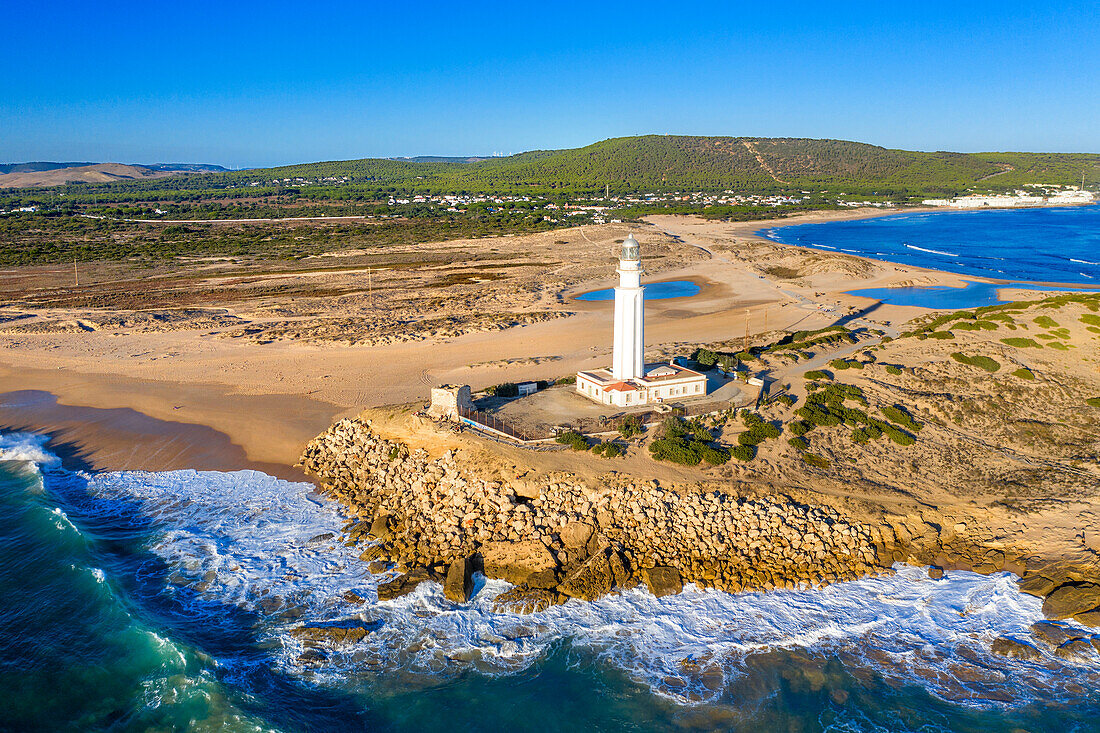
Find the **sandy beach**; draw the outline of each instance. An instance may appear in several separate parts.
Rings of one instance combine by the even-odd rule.
[[[210,308],[165,327],[128,324],[119,308],[39,307],[9,290],[8,322],[0,326],[0,394],[31,390],[47,391],[68,408],[130,408],[166,426],[208,426],[231,450],[218,459],[201,459],[203,452],[136,451],[104,434],[81,435],[82,452],[96,468],[178,468],[188,460],[200,460],[196,468],[223,468],[230,459],[251,466],[282,466],[278,473],[290,476],[302,446],[337,417],[368,407],[425,400],[431,386],[447,382],[468,383],[477,388],[506,381],[555,378],[602,364],[609,356],[611,303],[573,301],[572,295],[612,284],[611,249],[632,227],[607,225],[526,236],[422,245],[421,252],[453,251],[451,269],[425,263],[422,276],[451,276],[431,302],[404,306],[425,284],[407,269],[373,272],[371,291],[346,295],[321,305],[297,299],[228,297]],[[775,330],[819,328],[867,309],[868,300],[843,294],[849,289],[904,284],[959,284],[957,275],[780,245],[752,234],[763,226],[891,215],[898,211],[874,209],[801,215],[778,221],[723,223],[687,217],[653,217],[635,230],[652,258],[647,264],[649,281],[689,279],[702,286],[697,297],[652,301],[647,307],[647,348],[656,354],[756,337]],[[376,344],[343,343],[330,337],[358,317],[370,319],[382,309],[409,319],[392,325],[397,334],[433,315],[450,315],[455,334]],[[469,282],[460,256],[474,261],[487,251],[504,254],[524,252],[539,262],[481,282]],[[352,267],[261,277],[276,282],[322,281],[326,286],[363,285],[363,271]],[[21,294],[68,291],[47,271],[9,275],[4,282]],[[242,338],[239,323],[262,327],[275,321],[309,327],[286,336]],[[921,313],[924,309],[882,306],[862,318],[883,328]],[[503,313],[535,314],[545,320],[509,327],[486,327],[479,321],[490,308]],[[47,428],[56,420],[56,406],[45,421],[36,420],[34,406],[0,412],[8,424]],[[141,280],[124,281],[107,266],[116,296],[145,287]],[[223,287],[223,281],[210,276],[210,288]],[[89,274],[93,289],[106,287]]]

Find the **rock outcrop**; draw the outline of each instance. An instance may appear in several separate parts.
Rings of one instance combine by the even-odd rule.
[[[300,464],[319,478],[321,490],[344,504],[352,519],[346,528],[349,542],[369,543],[360,556],[375,569],[396,565],[410,572],[379,587],[379,598],[394,598],[410,592],[431,575],[425,568],[454,569],[473,558],[488,577],[504,579],[518,586],[498,600],[501,607],[534,609],[570,598],[589,599],[643,582],[657,595],[679,592],[685,583],[734,591],[823,584],[887,571],[893,559],[881,532],[829,506],[807,506],[782,495],[745,498],[719,488],[671,488],[610,473],[595,484],[566,473],[511,478],[487,467],[484,458],[450,450],[437,457],[374,433],[368,421],[345,418],[307,445]],[[455,569],[449,592],[455,601],[468,595]]]

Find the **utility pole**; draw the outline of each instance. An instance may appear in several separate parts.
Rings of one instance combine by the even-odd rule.
[[[749,331],[749,322],[751,311],[747,310],[746,312],[745,329],[745,333],[743,347],[743,351],[748,352]]]
[[[373,309],[373,302],[372,283],[371,270],[369,265],[367,269],[368,279],[368,306]]]
[[[77,255],[74,254],[74,275],[75,287],[79,287],[79,280],[78,265],[77,267],[78,260]]]

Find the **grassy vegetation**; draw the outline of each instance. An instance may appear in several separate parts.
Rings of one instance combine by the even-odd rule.
[[[725,463],[731,458],[731,451],[713,444],[713,435],[701,422],[695,421],[688,422],[676,417],[669,417],[662,426],[663,437],[652,442],[649,446],[650,453],[655,460],[666,461],[691,466],[699,465],[703,460],[712,465],[720,465]]]
[[[1024,337],[1010,337],[1006,338],[1002,338],[1001,343],[1018,348],[1042,348],[1042,345],[1033,339]]]
[[[583,450],[585,451],[590,449],[590,445],[586,437],[574,431],[568,431],[560,434],[555,437],[555,441],[561,444],[570,446],[572,448],[579,451]]]
[[[848,359],[834,359],[829,362],[830,366],[836,370],[863,369],[864,365],[859,361]]]
[[[1088,325],[1096,326],[1100,326],[1100,315],[1092,314],[1085,314],[1080,317],[1080,321]]]
[[[1086,399],[1086,403],[1090,406],[1100,408],[1100,397],[1094,397]]]
[[[830,375],[826,372],[819,370],[809,370],[803,374],[803,377],[808,380],[820,380],[829,379]]]
[[[959,352],[955,352],[950,355],[957,362],[968,365],[977,367],[991,373],[998,371],[1000,367],[1000,363],[993,359],[983,355],[969,356]]]
[[[1035,318],[1033,322],[1043,328],[1051,329],[1052,328],[1056,328],[1060,325],[1049,316],[1043,315]]]
[[[903,372],[902,368],[896,365],[886,365],[886,370],[888,374],[895,375],[901,375]]]
[[[851,437],[854,442],[862,444],[886,436],[899,445],[910,445],[915,441],[911,434],[887,421],[870,416],[863,410],[846,406],[845,401],[854,401],[867,408],[868,403],[861,389],[853,385],[834,383],[824,386],[808,397],[805,405],[795,412],[801,419],[797,428],[793,422],[788,428],[797,436],[804,436],[816,427],[825,427],[847,425],[853,428]],[[921,427],[903,407],[896,405],[883,410],[884,415],[916,431]]]
[[[1021,367],[1012,372],[1013,375],[1021,379],[1032,381],[1036,378],[1033,372],[1029,369],[1025,367]]]

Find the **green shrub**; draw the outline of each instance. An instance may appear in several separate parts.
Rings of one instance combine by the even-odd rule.
[[[1019,348],[1025,348],[1029,347],[1034,348],[1042,348],[1041,345],[1031,338],[1021,337],[1010,337],[1000,339],[1003,344]]]
[[[1100,397],[1092,397],[1094,398],[1089,398],[1085,400],[1087,405],[1100,408]]]
[[[576,383],[576,376],[574,375],[558,378],[554,383],[558,385],[568,385]]]
[[[850,364],[847,360],[839,359],[834,359],[829,362],[831,367],[837,370],[846,370],[850,368]]]
[[[882,431],[894,442],[900,445],[905,446],[911,445],[915,442],[915,438],[911,435],[891,425],[887,425]]]
[[[698,447],[699,453],[704,461],[713,465],[721,465],[727,463],[731,456],[731,451],[723,448],[718,448],[707,444],[703,444]]]
[[[589,450],[590,446],[586,437],[574,431],[567,431],[556,436],[555,441],[561,444],[570,446],[575,450]]]
[[[485,391],[489,394],[505,398],[518,396],[518,386],[514,383],[503,383],[489,388]]]
[[[955,337],[952,331],[936,331],[927,335],[931,338],[944,340],[956,338]]]
[[[605,442],[597,445],[592,449],[594,453],[601,454],[606,458],[614,458],[623,454],[623,450],[617,443],[611,442]]]
[[[830,377],[826,372],[818,370],[811,370],[804,373],[803,377],[808,380],[818,380],[829,379]]]
[[[813,467],[821,469],[825,469],[829,468],[830,464],[828,460],[818,455],[806,452],[802,454],[802,458],[803,462]]]
[[[998,371],[1000,367],[1000,363],[993,359],[984,355],[970,356],[965,355],[960,352],[955,352],[950,355],[953,359],[961,363],[978,367],[988,372],[992,373]]]
[[[853,430],[851,436],[852,440],[858,444],[863,444],[882,436],[883,431],[875,425],[867,425]]]
[[[918,431],[923,427],[922,423],[917,422],[905,408],[899,405],[883,407],[882,412],[885,417],[892,422],[897,423],[912,430]]]
[[[640,419],[636,416],[629,416],[622,421],[618,429],[621,436],[625,439],[629,439],[644,432]]]
[[[1044,329],[1056,328],[1060,325],[1050,317],[1043,314],[1032,321]]]
[[[698,348],[692,355],[691,359],[706,370],[713,368],[716,364],[718,359],[718,354],[705,348]]]
[[[1012,374],[1017,377],[1021,379],[1028,380],[1035,380],[1035,376],[1032,371],[1025,367],[1020,368],[1015,370]]]
[[[800,451],[804,451],[808,450],[809,445],[807,441],[802,437],[793,437],[788,440],[788,444]]]
[[[662,438],[652,442],[649,447],[649,451],[655,460],[667,461],[690,466],[698,465],[702,459],[698,452],[693,449],[690,444],[680,438]]]
[[[1080,321],[1088,325],[1096,326],[1100,326],[1100,316],[1091,313],[1089,314],[1085,314],[1080,317]]]
[[[1065,351],[1069,351],[1070,346],[1060,342],[1054,341],[1046,345],[1057,350]]]
[[[902,371],[901,367],[894,365],[886,365],[886,369],[887,373],[894,375],[901,375]]]
[[[756,454],[756,448],[753,446],[739,445],[732,448],[730,452],[733,458],[737,459],[739,461],[746,462],[752,460]]]
[[[802,436],[809,432],[813,427],[813,425],[807,422],[801,420],[797,420],[790,423],[787,428],[791,433],[797,436]]]

